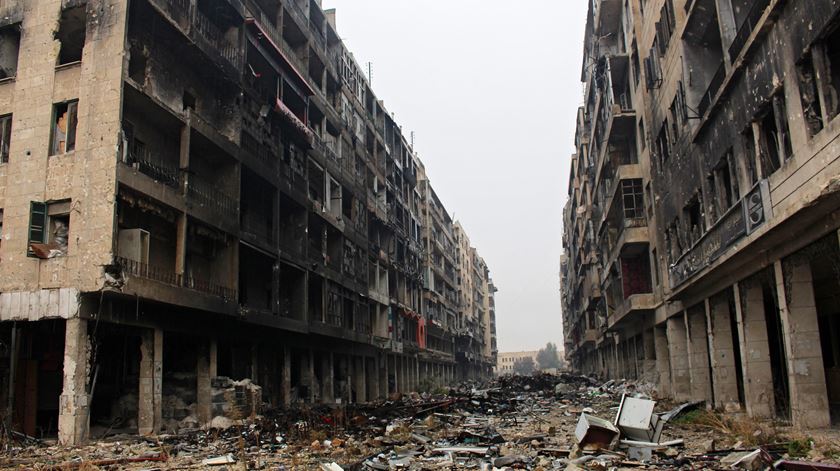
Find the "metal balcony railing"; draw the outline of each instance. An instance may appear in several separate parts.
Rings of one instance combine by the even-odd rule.
[[[191,5],[190,0],[153,0],[153,3],[163,4],[175,21],[188,29],[184,32],[189,36],[195,33],[211,46],[217,53],[237,70],[241,70],[242,56],[238,47],[226,39],[224,34],[202,13],[195,7]]]
[[[196,175],[190,175],[188,185],[187,197],[194,203],[215,211],[224,216],[231,217],[237,217],[239,208],[237,200],[225,194],[218,190],[216,185]]]
[[[707,89],[700,101],[698,108],[698,112],[701,117],[705,115],[711,105],[712,101],[722,86],[726,76],[726,69],[725,64],[722,60],[718,69],[711,80]]]
[[[216,282],[204,279],[200,277],[177,274],[173,269],[167,269],[143,263],[122,257],[115,257],[116,264],[122,269],[123,273],[128,275],[155,281],[177,287],[187,288],[207,294],[220,297],[226,299],[237,299],[237,290],[226,287]]]
[[[271,219],[264,214],[261,214],[256,211],[243,211],[241,215],[241,229],[245,232],[249,233],[266,240],[272,239],[271,235],[273,231],[272,223]]]
[[[733,41],[729,48],[729,52],[730,60],[734,61],[741,52],[751,34],[754,30],[766,9],[770,5],[770,0],[755,0],[752,5],[745,19],[739,28]]]
[[[173,188],[178,188],[180,184],[180,173],[176,164],[168,162],[160,156],[152,152],[148,148],[141,150],[133,150],[129,152],[125,162],[126,164],[135,168],[140,172],[164,184]]]

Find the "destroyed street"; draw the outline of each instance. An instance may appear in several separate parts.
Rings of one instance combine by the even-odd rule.
[[[7,457],[0,459],[2,469],[129,469],[328,470],[529,469],[533,470],[676,469],[725,469],[840,470],[840,432],[828,432],[807,436],[778,424],[712,413],[699,403],[672,404],[650,400],[650,385],[628,381],[600,381],[582,376],[541,374],[533,376],[507,376],[486,385],[470,384],[447,392],[412,394],[390,401],[343,407],[318,407],[271,412],[232,424],[228,428],[188,429],[147,439],[114,434],[83,447],[67,449],[15,434],[14,444],[6,444]]]

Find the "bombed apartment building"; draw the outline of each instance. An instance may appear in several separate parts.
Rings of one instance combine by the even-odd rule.
[[[582,78],[585,83],[584,103],[577,114],[576,153],[572,157],[564,233],[565,256],[561,271],[567,358],[577,370],[618,378],[637,378],[657,383],[660,393],[682,400],[704,400],[708,406],[782,420],[803,427],[823,427],[840,423],[840,307],[836,295],[840,290],[840,118],[840,3],[832,0],[592,0],[587,19]]]
[[[323,11],[317,0],[7,0],[0,3],[0,402],[4,421],[29,436],[56,436],[65,444],[79,443],[106,430],[148,434],[243,419],[271,408],[301,404],[362,402],[440,384],[455,378],[464,326],[457,324],[456,248],[446,210],[434,195],[416,154],[335,31],[335,11]],[[491,334],[477,331],[469,336],[488,339]],[[477,330],[490,324],[466,324]]]

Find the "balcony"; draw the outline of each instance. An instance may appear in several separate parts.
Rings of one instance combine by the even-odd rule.
[[[701,117],[705,116],[705,115],[722,86],[726,77],[727,70],[724,62],[721,62],[716,72],[712,78],[706,91],[703,95],[698,105],[698,112]]]
[[[176,287],[185,288],[228,300],[234,300],[238,298],[237,291],[234,289],[226,287],[216,282],[199,277],[177,274],[174,270],[151,265],[122,257],[115,257],[115,261],[125,275],[141,278]]]
[[[610,315],[608,319],[608,330],[618,330],[624,327],[625,323],[637,322],[641,320],[635,313],[652,315],[656,305],[653,293],[644,293],[642,294],[636,294],[628,296]]]
[[[150,0],[150,3],[163,13],[171,18],[173,22],[181,27],[183,33],[190,39],[213,60],[220,58],[224,66],[230,69],[231,75],[237,77],[242,67],[243,58],[239,47],[228,40],[220,29],[208,18],[194,6],[192,6],[190,0]]]
[[[218,190],[218,186],[197,175],[190,175],[188,179],[187,192],[188,201],[192,203],[194,207],[205,208],[216,214],[225,218],[236,220],[239,214],[239,205],[237,200]]]
[[[180,188],[180,172],[177,166],[174,162],[168,162],[159,155],[153,153],[150,149],[146,148],[140,149],[136,148],[129,151],[124,162],[127,165],[163,184],[176,189]]]
[[[740,55],[749,38],[763,16],[765,11],[770,4],[772,0],[755,0],[749,10],[744,20],[740,26],[732,43],[729,48],[729,54],[730,60],[734,62],[736,58]]]

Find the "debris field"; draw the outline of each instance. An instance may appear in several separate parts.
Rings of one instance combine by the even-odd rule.
[[[3,434],[0,469],[67,470],[146,470],[181,469],[240,470],[467,470],[522,469],[537,470],[712,469],[840,470],[840,431],[806,434],[780,424],[756,421],[737,414],[721,414],[706,410],[704,403],[670,404],[656,401],[653,389],[644,383],[610,381],[605,383],[584,376],[542,374],[531,376],[505,376],[486,384],[467,383],[451,390],[394,397],[388,401],[357,405],[315,406],[272,411],[236,423],[227,428],[187,429],[175,434],[146,437],[119,435],[92,438],[88,446],[69,448],[9,431]]]

